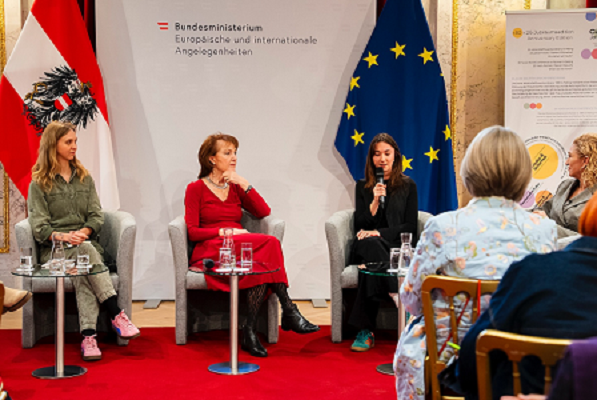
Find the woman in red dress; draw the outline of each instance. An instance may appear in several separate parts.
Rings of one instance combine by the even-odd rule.
[[[197,242],[193,251],[190,263],[192,267],[202,263],[202,259],[218,259],[223,240],[223,228],[233,228],[233,236],[237,257],[242,243],[252,243],[254,261],[266,262],[275,267],[279,267],[279,271],[269,274],[245,276],[240,278],[239,289],[247,289],[248,313],[241,344],[242,349],[257,357],[267,357],[267,351],[261,344],[256,334],[256,324],[257,314],[269,289],[278,295],[283,311],[281,326],[283,330],[292,330],[298,333],[309,333],[318,331],[319,327],[310,323],[300,313],[290,298],[287,291],[288,283],[281,246],[277,238],[269,235],[250,233],[241,227],[242,208],[258,218],[267,217],[271,212],[269,206],[247,180],[236,173],[238,140],[232,136],[218,133],[208,137],[203,143],[199,151],[200,174],[198,180],[188,185],[185,197],[185,217],[190,241]],[[230,291],[228,278],[205,276],[209,290]]]

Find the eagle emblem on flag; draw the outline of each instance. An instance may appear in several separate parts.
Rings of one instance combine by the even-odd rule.
[[[29,122],[37,130],[37,135],[41,136],[44,129],[50,122],[57,120],[70,122],[77,126],[86,128],[88,123],[94,120],[98,110],[97,103],[91,90],[92,85],[89,81],[84,83],[80,81],[76,72],[67,66],[59,66],[43,74],[46,76],[33,84],[33,89],[24,97],[24,114]]]

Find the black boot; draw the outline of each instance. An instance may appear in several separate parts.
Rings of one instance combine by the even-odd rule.
[[[267,350],[262,346],[256,333],[251,327],[245,326],[242,331],[243,335],[241,343],[241,349],[248,352],[255,357],[267,357]]]
[[[293,331],[300,334],[304,334],[316,332],[320,330],[319,326],[312,324],[306,319],[302,316],[295,304],[292,304],[289,309],[283,310],[282,316],[281,327],[284,331],[292,330]]]

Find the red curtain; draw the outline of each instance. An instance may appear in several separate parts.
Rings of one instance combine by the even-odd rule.
[[[586,4],[587,8],[597,8],[597,0],[586,0]]]

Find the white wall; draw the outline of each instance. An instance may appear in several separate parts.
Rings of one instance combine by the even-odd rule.
[[[122,208],[136,216],[138,226],[134,289],[135,299],[172,299],[174,295],[172,259],[167,227],[170,221],[184,212],[183,199],[186,185],[195,179],[198,172],[196,153],[205,136],[217,131],[233,134],[241,141],[237,172],[247,178],[269,203],[275,216],[286,220],[286,232],[283,244],[292,297],[297,298],[329,298],[329,261],[324,229],[325,220],[335,211],[352,207],[353,182],[333,144],[349,81],[374,25],[374,0],[298,0],[290,2],[275,0],[177,0],[103,0],[97,2],[97,51],[106,89],[118,174]],[[186,24],[213,24],[218,23],[262,25],[263,31],[256,36],[279,37],[317,37],[316,45],[226,45],[252,50],[252,56],[187,57],[175,54],[175,35],[174,25],[176,21]],[[193,32],[193,36],[225,36],[236,38],[255,34],[227,32]],[[169,30],[160,30],[156,22],[169,21]],[[217,45],[204,45],[200,47],[221,48]]]

